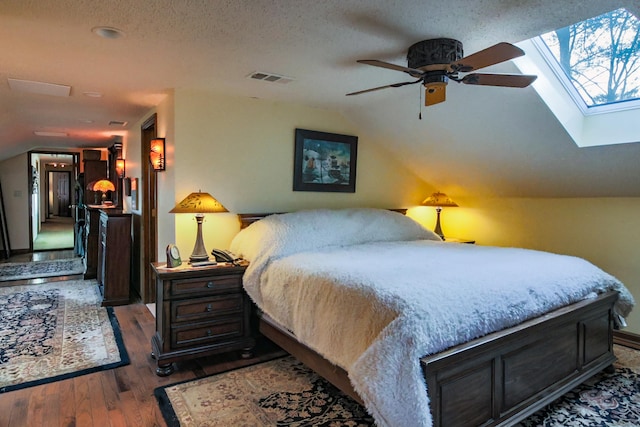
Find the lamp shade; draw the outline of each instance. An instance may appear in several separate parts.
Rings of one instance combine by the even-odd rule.
[[[173,209],[168,212],[173,213],[195,213],[193,214],[202,213],[218,213],[229,212],[226,208],[212,196],[208,193],[199,191],[190,194],[176,205]]]
[[[195,214],[195,218],[197,223],[197,236],[195,245],[192,253],[190,257],[191,262],[209,261],[209,257],[205,247],[202,235],[202,224],[205,213],[217,213],[228,212],[228,210],[210,194],[199,191],[190,194],[173,208],[169,213],[190,213]]]
[[[103,179],[91,183],[89,189],[93,191],[98,191],[103,193],[109,191],[115,191],[115,187],[113,183],[111,181],[104,179]]]
[[[444,193],[439,192],[435,192],[425,199],[420,205],[426,206],[443,207],[458,207],[457,203],[456,203],[448,196]]]

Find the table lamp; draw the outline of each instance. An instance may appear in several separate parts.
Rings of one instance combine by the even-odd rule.
[[[205,213],[216,213],[229,212],[224,206],[208,193],[199,191],[190,194],[173,208],[170,213],[194,213],[197,224],[197,236],[193,252],[189,258],[190,262],[209,261],[209,255],[204,245],[202,234],[202,224]]]
[[[95,192],[101,193],[101,203],[102,205],[106,204],[106,191],[115,191],[115,186],[110,180],[102,179],[97,181],[89,183],[89,189]]]
[[[441,228],[440,221],[440,214],[443,207],[458,207],[458,205],[450,198],[445,194],[440,192],[435,192],[425,199],[421,204],[423,206],[429,206],[436,207],[437,216],[436,225],[434,231],[437,234],[443,239],[441,240],[446,240]]]

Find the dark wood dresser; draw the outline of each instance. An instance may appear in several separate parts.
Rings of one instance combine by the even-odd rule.
[[[85,221],[84,244],[85,254],[84,258],[85,266],[85,270],[84,279],[93,279],[97,277],[98,257],[99,239],[100,213],[101,209],[114,209],[114,206],[102,205],[85,205]]]
[[[98,251],[97,258],[97,279],[103,298],[102,305],[106,306],[128,304],[130,291],[131,253],[131,243],[132,215],[117,209],[104,209],[99,211]]]
[[[165,263],[153,263],[152,267],[156,280],[156,331],[151,340],[152,354],[157,363],[156,373],[161,376],[170,375],[173,371],[173,362],[220,353],[239,350],[242,357],[251,357],[255,342],[251,332],[250,318],[251,306],[250,300],[242,288],[242,279],[246,266],[226,265],[192,268],[185,263],[173,269],[167,268]]]

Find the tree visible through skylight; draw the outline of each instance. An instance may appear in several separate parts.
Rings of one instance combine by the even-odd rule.
[[[600,106],[629,100],[640,99],[640,21],[632,14],[622,8],[542,35],[541,38],[570,82],[588,107]]]

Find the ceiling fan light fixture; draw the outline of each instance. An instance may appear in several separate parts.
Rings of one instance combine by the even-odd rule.
[[[446,100],[446,83],[440,82],[425,84],[425,106],[429,106],[443,102]]]

